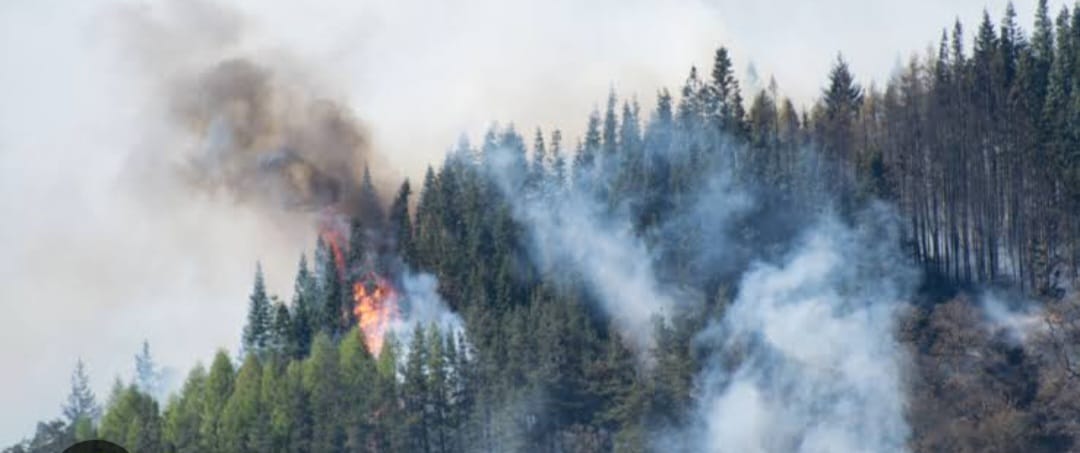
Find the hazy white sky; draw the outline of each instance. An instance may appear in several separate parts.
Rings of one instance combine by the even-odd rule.
[[[236,350],[255,259],[263,260],[273,291],[289,296],[296,257],[311,241],[310,230],[283,227],[256,213],[212,197],[149,193],[131,185],[129,158],[156,123],[147,75],[134,65],[125,36],[117,31],[116,16],[120,6],[143,5],[167,22],[169,13],[160,3],[113,0],[10,0],[0,3],[0,329],[0,364],[0,447],[31,433],[36,421],[57,416],[75,359],[87,359],[100,400],[115,376],[129,377],[133,356],[143,338],[149,339],[159,361],[182,372],[220,347]],[[909,0],[901,2],[766,0],[521,0],[352,0],[332,1],[239,0],[223,8],[239,10],[250,32],[245,38],[249,50],[293,54],[326,79],[329,92],[340,93],[372,129],[376,145],[402,175],[416,176],[464,131],[476,138],[489,121],[514,122],[520,130],[560,127],[574,136],[611,86],[624,96],[637,95],[647,107],[660,86],[679,87],[691,64],[708,66],[712,50],[722,42],[732,50],[741,76],[751,59],[764,83],[774,74],[782,92],[804,101],[817,95],[837,51],[844,54],[864,84],[885,79],[897,62],[925,49],[958,16],[973,30],[985,5],[996,20],[1004,9],[1004,0]],[[1030,24],[1034,0],[1017,3],[1023,25]]]

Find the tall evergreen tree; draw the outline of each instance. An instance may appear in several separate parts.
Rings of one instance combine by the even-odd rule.
[[[824,116],[821,121],[822,129],[822,147],[828,157],[834,159],[834,164],[841,170],[835,178],[829,178],[833,185],[830,189],[841,198],[841,208],[846,210],[851,207],[849,197],[855,178],[852,164],[855,158],[854,129],[863,95],[861,87],[855,82],[854,77],[843,57],[839,55],[829,75],[829,84],[824,93]]]
[[[207,378],[206,370],[201,364],[197,364],[191,371],[179,393],[171,398],[164,413],[164,435],[167,451],[179,453],[196,453],[204,451],[200,441],[202,421],[202,404]]]
[[[268,344],[268,349],[273,355],[288,357],[299,355],[299,349],[295,343],[295,329],[293,323],[292,316],[287,306],[279,299],[276,296],[272,298],[272,310],[273,314],[272,318],[270,334]]]
[[[79,359],[71,376],[71,389],[65,403],[62,407],[62,412],[65,420],[74,432],[75,440],[81,440],[93,437],[93,423],[101,416],[101,409],[98,405],[94,393],[90,387],[88,374],[84,362]]]
[[[200,422],[199,432],[200,450],[209,453],[229,453],[229,447],[226,441],[226,429],[222,421],[222,413],[232,393],[235,373],[231,360],[225,351],[219,350],[214,358],[204,385],[201,399]]]
[[[268,413],[262,397],[262,366],[257,355],[248,355],[239,369],[234,382],[232,391],[221,413],[221,444],[225,451],[241,453],[253,453],[270,451],[271,445]]]
[[[158,393],[160,385],[160,374],[150,352],[149,342],[144,340],[141,350],[135,357],[135,383],[137,388],[141,391],[152,396]]]
[[[411,189],[407,178],[401,185],[395,198],[391,206],[389,219],[393,229],[396,246],[398,251],[408,264],[417,264],[415,261],[416,250],[413,242],[413,230],[411,218],[409,212],[409,198],[411,194]]]
[[[311,342],[319,326],[318,307],[317,303],[320,299],[318,284],[308,265],[306,255],[302,254],[297,267],[297,273],[294,284],[294,292],[290,308],[291,320],[291,332],[287,346],[289,355],[294,358],[299,358],[307,354],[310,349]]]
[[[272,317],[271,305],[266,290],[261,264],[257,263],[254,286],[249,299],[249,306],[246,324],[243,335],[243,345],[246,352],[257,354],[263,353],[267,346],[271,329]]]
[[[427,361],[428,349],[423,328],[419,324],[414,327],[403,372],[402,392],[404,403],[405,429],[410,440],[408,450],[427,453],[431,451],[429,432],[431,425],[428,407],[430,399],[428,382]]]
[[[603,121],[602,145],[603,159],[610,170],[615,167],[609,166],[613,163],[619,147],[618,140],[618,125],[616,108],[617,104],[617,98],[613,88],[609,93]]]
[[[164,452],[162,438],[162,424],[156,401],[148,395],[139,391],[134,385],[116,387],[101,422],[100,434],[102,438],[124,446],[132,451],[154,453]]]
[[[743,102],[738,81],[734,75],[733,64],[728,51],[725,47],[720,47],[715,52],[710,84],[707,87],[705,115],[722,131],[740,138],[745,131]]]
[[[341,404],[343,399],[338,351],[327,334],[320,334],[315,338],[310,357],[304,362],[303,379],[304,389],[310,401],[311,435],[310,451],[331,452],[343,452],[346,440],[344,427],[342,423],[344,419]]]

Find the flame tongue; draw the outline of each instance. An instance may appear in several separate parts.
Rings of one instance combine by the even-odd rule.
[[[369,273],[365,276],[355,280],[349,280],[355,269],[349,269],[344,256],[350,248],[347,238],[347,222],[344,216],[331,209],[326,209],[321,213],[319,221],[319,235],[331,254],[339,277],[345,285],[351,284],[353,303],[352,311],[356,318],[368,350],[376,356],[381,352],[385,334],[388,330],[392,321],[398,318],[398,295],[389,280],[375,273]]]
[[[354,305],[353,312],[364,336],[366,346],[373,355],[377,356],[382,348],[385,334],[389,328],[392,321],[398,317],[397,295],[388,281],[374,274],[367,279],[353,283],[353,295]]]
[[[320,220],[319,234],[323,242],[329,249],[333,256],[334,262],[339,277],[344,281],[345,265],[345,259],[343,247],[347,246],[345,236],[340,225],[343,221],[335,216],[324,212]]]

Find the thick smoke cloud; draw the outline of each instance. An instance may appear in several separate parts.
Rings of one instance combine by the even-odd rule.
[[[635,235],[627,218],[605,215],[602,206],[579,193],[554,192],[544,197],[523,197],[514,195],[512,189],[514,177],[508,152],[492,160],[495,169],[491,173],[509,199],[515,218],[527,227],[530,237],[531,254],[541,270],[565,281],[580,278],[628,339],[632,339],[636,350],[643,353],[652,345],[653,317],[670,314],[679,302],[670,289],[662,288],[653,265],[654,257],[643,241]]]
[[[684,445],[686,451],[755,452],[904,452],[909,430],[904,417],[904,390],[905,354],[895,338],[895,318],[916,289],[917,275],[899,250],[895,222],[885,211],[868,214],[855,230],[827,218],[805,233],[791,254],[779,264],[757,263],[742,276],[739,293],[723,318],[698,335],[696,342],[714,351],[697,380],[703,394],[699,401],[700,426],[691,430],[691,445]]]
[[[653,428],[652,448],[660,451],[776,452],[905,452],[910,429],[905,419],[906,352],[896,339],[896,322],[915,294],[921,275],[901,249],[900,220],[889,206],[873,203],[856,214],[841,216],[830,210],[798,210],[803,227],[787,223],[792,204],[766,204],[766,194],[749,178],[735,178],[726,170],[748,150],[735,146],[721,146],[701,188],[681,197],[682,205],[651,230],[667,238],[698,237],[689,256],[696,270],[725,276],[735,282],[734,300],[694,338],[694,348],[700,354],[703,368],[695,380],[696,408],[687,426]],[[664,241],[652,241],[635,230],[626,208],[599,202],[602,187],[614,180],[603,162],[572,186],[523,190],[527,176],[514,149],[500,149],[481,157],[516,218],[526,229],[532,257],[539,269],[566,284],[584,284],[601,311],[613,321],[620,337],[632,345],[648,373],[655,320],[667,320],[677,312],[702,308],[712,295],[682,289],[660,270]],[[830,206],[819,189],[801,194],[803,204]],[[740,225],[753,225],[756,235],[740,234]],[[817,163],[812,150],[802,150],[803,158]],[[812,179],[809,170],[794,177]]]
[[[175,108],[178,119],[195,133],[206,137],[204,152],[193,157],[187,173],[192,182],[210,189],[224,188],[241,201],[256,199],[291,208],[316,208],[342,202],[344,197],[358,192],[362,166],[368,153],[364,136],[355,120],[331,101],[303,103],[296,113],[282,108],[279,104],[289,105],[296,101],[278,98],[269,70],[245,59],[229,59],[219,63],[193,81],[192,86],[184,88]]]
[[[150,109],[159,111],[165,131],[148,134],[136,162],[158,172],[153,177],[175,176],[188,186],[214,196],[223,195],[236,202],[254,204],[268,209],[313,210],[333,205],[338,211],[357,214],[361,206],[359,194],[365,171],[371,171],[377,181],[389,186],[391,178],[383,158],[372,150],[370,133],[343,102],[347,97],[329,90],[327,80],[293,56],[245,47],[245,22],[237,13],[199,2],[172,2],[151,10],[130,10],[117,15],[117,21],[126,34],[136,60],[148,74],[152,89],[158,92]],[[188,40],[208,26],[211,38]],[[162,51],[168,51],[168,59],[162,59]]]
[[[459,315],[453,312],[438,293],[438,281],[435,276],[427,273],[417,273],[407,270],[400,276],[400,283],[405,297],[402,318],[394,319],[388,329],[400,341],[407,344],[411,337],[412,330],[417,326],[427,327],[436,326],[443,332],[452,332],[457,336],[465,332],[464,323]]]

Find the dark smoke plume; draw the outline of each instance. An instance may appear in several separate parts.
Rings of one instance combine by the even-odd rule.
[[[289,208],[312,209],[330,205],[355,206],[365,164],[372,159],[366,131],[344,108],[332,101],[293,95],[278,85],[269,69],[247,59],[236,58],[221,61],[182,86],[175,94],[173,109],[174,117],[199,137],[205,137],[201,152],[193,155],[188,168],[190,181],[211,188],[222,187],[239,199],[276,203]]]
[[[269,52],[257,52],[244,47],[245,22],[232,11],[201,3],[167,2],[159,6],[169,12],[169,21],[155,19],[155,10],[148,8],[127,12],[122,17],[144,70],[150,74],[152,87],[160,91],[165,103],[154,107],[166,122],[165,128],[189,146],[178,148],[172,143],[162,145],[159,139],[151,139],[152,160],[169,161],[186,185],[214,194],[223,194],[240,203],[307,212],[332,207],[338,212],[357,215],[365,210],[360,193],[366,171],[374,175],[375,185],[386,189],[394,178],[388,176],[385,161],[372,150],[369,130],[353,114],[324,76],[295,58]]]

